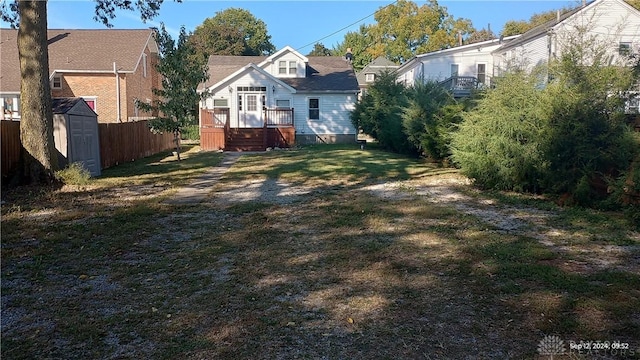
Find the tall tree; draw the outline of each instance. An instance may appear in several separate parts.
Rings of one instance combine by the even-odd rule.
[[[206,57],[210,55],[267,55],[275,52],[275,47],[271,42],[271,36],[268,34],[266,25],[263,21],[258,19],[248,11],[240,8],[230,8],[220,12],[216,12],[215,16],[210,18],[205,19],[201,25],[197,26],[190,38],[200,55]]]
[[[322,43],[315,43],[314,46],[313,50],[307,55],[310,56],[330,56],[332,55],[332,51],[324,46]]]
[[[376,23],[366,26],[360,26],[360,33],[348,33],[343,43],[353,41],[362,46],[355,46],[349,44],[353,51],[354,59],[369,59],[365,63],[380,56],[384,56],[397,63],[401,63],[409,59],[417,54],[452,47],[459,43],[460,39],[473,31],[471,21],[466,19],[457,19],[448,14],[446,7],[440,6],[436,0],[429,0],[419,7],[415,2],[407,0],[399,0],[394,3],[381,8],[374,15]],[[351,35],[351,39],[346,38]]]
[[[492,29],[486,29],[482,28],[484,29],[474,31],[465,39],[464,40],[464,44],[470,44],[491,40],[496,38],[495,34],[490,30]]]
[[[57,170],[58,166],[53,137],[53,119],[49,78],[49,65],[47,35],[46,1],[19,1],[19,16],[18,47],[20,63],[21,85],[21,104],[22,112],[20,130],[20,136],[24,151],[23,156],[25,180],[38,183],[49,182],[53,181],[53,171]]]
[[[343,42],[335,46],[332,51],[336,55],[344,56],[349,50],[352,54],[352,65],[355,71],[360,71],[374,59],[368,50],[373,45],[373,40],[369,34],[369,30],[370,26],[366,25],[361,25],[358,32],[348,32],[345,36]]]
[[[19,28],[17,41],[18,45],[21,76],[21,139],[24,150],[24,160],[23,169],[24,181],[42,183],[49,182],[54,179],[53,172],[58,169],[57,158],[53,141],[53,116],[51,108],[51,96],[49,80],[47,25],[47,1],[29,0],[31,1],[18,0],[11,2],[3,2],[0,6],[0,18]],[[96,0],[94,19],[109,27],[117,9],[139,11],[143,22],[156,16],[164,0],[131,1],[127,0]]]
[[[571,7],[564,7],[557,10],[551,10],[539,13],[535,13],[530,17],[529,21],[521,21],[511,20],[506,22],[501,33],[502,36],[509,36],[521,34],[535,27],[543,24],[556,18],[559,10],[561,14],[571,10]]]
[[[180,135],[183,129],[193,121],[193,106],[208,95],[207,91],[198,93],[196,87],[208,79],[206,59],[196,56],[196,50],[192,43],[187,41],[188,35],[182,25],[177,42],[172,39],[162,24],[160,29],[156,36],[160,54],[160,58],[155,67],[162,76],[162,87],[151,89],[158,98],[151,104],[140,102],[136,104],[144,111],[162,114],[151,121],[151,129],[155,132],[173,131],[178,161],[180,161]]]

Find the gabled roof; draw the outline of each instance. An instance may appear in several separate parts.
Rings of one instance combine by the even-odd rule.
[[[270,75],[275,79],[290,86],[298,91],[309,92],[353,92],[358,91],[358,86],[354,72],[350,64],[341,57],[323,56],[310,56],[304,58],[308,61],[306,64],[307,73],[305,78],[280,78]],[[263,56],[239,56],[213,55],[208,59],[209,79],[203,86],[210,87],[216,85],[250,64],[258,64],[259,68],[267,61],[267,57]]]
[[[597,0],[585,5],[581,5],[575,8],[560,14],[560,16],[546,22],[533,28],[522,34],[521,34],[519,38],[500,47],[493,51],[496,53],[503,52],[508,49],[519,46],[539,37],[547,34],[549,30],[550,30],[567,19],[584,9],[592,6],[600,0]]]
[[[268,56],[264,61],[264,62],[258,65],[262,66],[268,61],[273,61],[278,58],[283,54],[288,53],[292,53],[296,55],[298,57],[304,62],[308,62],[308,58],[296,51],[288,45],[273,54]]]
[[[154,39],[152,29],[134,29],[130,30],[108,29],[76,30],[48,30],[49,50],[49,69],[50,75],[57,72],[111,73],[114,69],[114,62],[120,73],[129,73],[135,71],[146,48],[149,47],[151,52],[157,52],[157,46]],[[20,74],[17,44],[17,36],[18,30],[8,29],[0,29],[0,47],[1,59],[0,92],[19,92],[20,86]]]
[[[414,63],[428,59],[432,57],[436,57],[444,55],[448,55],[473,49],[480,49],[484,47],[510,44],[519,38],[522,35],[515,35],[497,39],[493,39],[474,43],[440,50],[417,55],[406,62],[399,67],[398,71],[401,72],[408,68],[410,68]]]
[[[72,109],[78,105],[82,106],[84,112],[89,112],[97,115],[86,103],[84,99],[79,97],[75,97],[73,98],[52,98],[52,109],[54,114],[64,114],[69,113]]]
[[[264,76],[264,77],[271,78],[276,82],[285,87],[289,89],[290,91],[295,92],[295,90],[285,83],[280,79],[272,77],[267,71],[252,62],[246,65],[230,74],[223,79],[206,87],[211,91],[214,91],[222,86],[226,86],[227,82],[232,82],[236,78],[248,72],[253,71],[257,72]],[[198,90],[202,90],[204,88],[199,86]]]
[[[367,84],[366,78],[366,74],[380,74],[385,70],[392,69],[396,69],[400,66],[384,57],[380,56],[372,61],[368,64],[359,72],[356,75],[358,83],[364,86]]]
[[[308,59],[307,69],[305,78],[283,78],[282,80],[299,91],[306,92],[357,92],[359,89],[355,74],[350,64],[343,57],[337,56],[309,56]]]

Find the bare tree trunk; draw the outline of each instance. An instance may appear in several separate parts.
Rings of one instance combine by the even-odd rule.
[[[53,181],[53,172],[58,168],[57,157],[53,137],[53,117],[51,105],[51,94],[49,80],[49,68],[47,26],[47,1],[30,0],[32,1],[18,1],[20,19],[17,43],[19,52],[21,79],[21,119],[20,134],[23,147],[25,180],[29,182],[45,183]]]

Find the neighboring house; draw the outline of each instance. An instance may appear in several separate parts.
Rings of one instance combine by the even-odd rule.
[[[640,12],[622,0],[596,0],[564,13],[558,13],[556,18],[536,27],[521,35],[518,39],[504,44],[493,51],[495,65],[502,69],[506,69],[512,65],[529,70],[540,65],[546,65],[551,60],[560,56],[566,46],[580,42],[593,49],[593,44],[587,43],[593,36],[598,42],[597,46],[607,46],[610,58],[614,61],[632,52],[637,52],[640,47]]]
[[[350,63],[342,57],[318,56],[305,57],[288,46],[268,57],[252,56],[211,56],[208,62],[209,80],[199,88],[210,91],[210,96],[200,104],[201,145],[206,149],[220,148],[242,150],[257,150],[272,146],[289,146],[293,143],[342,143],[355,142],[357,132],[350,120],[350,111],[354,108],[359,90],[355,74]],[[225,141],[210,143],[207,139],[208,129],[225,128]],[[239,139],[246,139],[254,137],[258,143],[251,145],[243,144]]]
[[[158,56],[158,49],[152,29],[125,30],[103,29],[101,30],[48,30],[49,48],[49,69],[52,97],[81,97],[97,113],[99,122],[108,123],[134,121],[147,118],[152,115],[138,110],[135,104],[136,99],[147,102],[155,99],[151,89],[161,87],[160,77],[155,68]],[[0,52],[1,56],[0,87],[0,118],[18,120],[20,116],[20,72],[17,45],[17,30],[9,29],[0,29]]]
[[[492,52],[500,47],[517,39],[519,35],[504,38],[485,41],[418,55],[403,64],[398,70],[398,80],[407,86],[411,86],[417,82],[435,81],[440,82],[458,80],[458,81],[472,79],[483,86],[489,86],[495,73],[494,59]]]
[[[366,89],[375,81],[378,75],[385,71],[393,71],[399,68],[399,65],[396,64],[389,60],[384,57],[378,57],[365,66],[356,76],[360,90],[360,97],[366,93]]]

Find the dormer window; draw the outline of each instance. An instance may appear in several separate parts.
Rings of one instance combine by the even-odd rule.
[[[287,62],[285,61],[279,61],[279,68],[278,73],[281,74],[287,74]]]
[[[373,73],[366,73],[365,76],[365,81],[368,82],[374,82],[375,80],[375,74]]]
[[[53,77],[51,86],[53,90],[54,89],[62,89],[62,76],[58,75],[57,75]]]
[[[297,65],[296,61],[289,61],[289,74],[296,74],[297,72]]]

